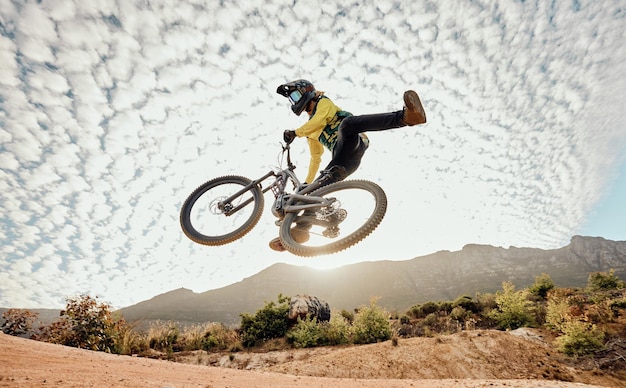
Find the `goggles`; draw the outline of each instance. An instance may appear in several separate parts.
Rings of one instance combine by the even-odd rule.
[[[301,99],[302,98],[302,94],[299,90],[295,90],[291,92],[288,97],[292,105],[294,105],[298,103]]]

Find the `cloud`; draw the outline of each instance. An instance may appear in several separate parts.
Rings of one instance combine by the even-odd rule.
[[[457,249],[468,243],[556,248],[564,245],[584,221],[613,175],[626,141],[620,118],[624,100],[624,15],[616,3],[575,4],[513,3],[496,7],[476,1],[402,4],[384,1],[373,5],[273,1],[260,6],[254,2],[208,6],[202,2],[149,1],[145,2],[0,2],[0,201],[4,217],[0,223],[0,307],[60,307],[69,294],[94,292],[121,307],[182,286],[200,291],[220,287],[249,276],[277,261],[326,267],[374,259],[405,259],[443,249]],[[307,261],[269,251],[266,243],[278,233],[269,211],[249,236],[224,247],[202,247],[184,238],[178,224],[178,212],[184,199],[199,183],[228,173],[256,178],[276,166],[281,131],[301,125],[306,119],[292,115],[285,101],[274,93],[277,84],[296,78],[308,78],[344,109],[361,114],[401,109],[403,90],[415,87],[426,106],[429,124],[370,135],[372,145],[355,177],[377,181],[391,199],[388,214],[378,230],[368,239],[344,253]],[[306,145],[299,141],[294,148],[294,159],[303,175],[308,161]]]

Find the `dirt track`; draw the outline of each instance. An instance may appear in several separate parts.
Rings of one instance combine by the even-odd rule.
[[[186,363],[107,354],[34,341],[0,334],[0,386],[38,387],[43,386],[88,387],[290,387],[298,386],[369,387],[541,387],[626,386],[622,381],[597,372],[577,370],[560,363],[551,348],[528,332],[523,336],[493,331],[472,331],[444,337],[401,339],[397,347],[388,342],[362,346],[292,350],[266,353],[240,353],[208,356],[205,351],[189,355]],[[233,367],[244,367],[250,370],[233,369]]]

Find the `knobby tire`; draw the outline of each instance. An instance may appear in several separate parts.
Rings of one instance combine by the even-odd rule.
[[[364,239],[376,229],[384,217],[387,207],[387,198],[385,193],[380,186],[370,181],[358,180],[348,180],[331,184],[320,188],[308,194],[312,196],[332,196],[332,193],[341,190],[363,190],[369,192],[375,198],[375,205],[372,213],[362,226],[346,236],[325,245],[313,247],[298,243],[292,238],[290,230],[291,226],[298,214],[294,213],[288,213],[285,217],[281,225],[279,233],[282,245],[291,253],[299,256],[308,257],[331,254],[344,250],[356,244]]]
[[[246,208],[252,206],[252,210],[247,220],[244,221],[241,226],[231,231],[226,229],[224,234],[214,235],[206,235],[197,230],[193,225],[191,218],[191,212],[198,199],[205,195],[218,186],[228,184],[240,185],[242,189],[249,185],[252,181],[246,177],[236,176],[223,176],[209,181],[201,185],[193,191],[185,201],[182,206],[180,214],[180,223],[183,231],[186,236],[193,241],[199,244],[210,246],[215,246],[224,245],[234,241],[242,237],[250,231],[258,222],[262,214],[264,202],[263,194],[258,185],[251,186],[247,191],[252,195],[253,202],[247,205]],[[227,217],[226,215],[220,214],[213,214],[206,210],[202,217]],[[234,190],[231,194],[235,194],[238,190]]]

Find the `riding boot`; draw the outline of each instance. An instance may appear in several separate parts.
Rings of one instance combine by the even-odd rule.
[[[416,92],[412,90],[409,90],[404,93],[404,105],[402,122],[406,125],[411,126],[422,124],[426,123],[426,115],[420,100]]]

